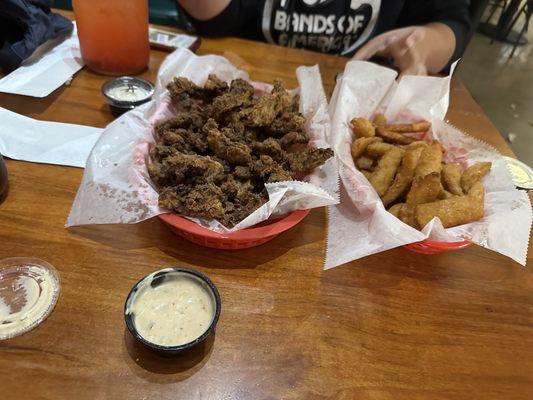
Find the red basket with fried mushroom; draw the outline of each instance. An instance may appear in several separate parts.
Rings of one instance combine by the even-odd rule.
[[[218,233],[209,229],[205,228],[190,220],[174,213],[161,214],[159,217],[174,233],[192,242],[205,247],[227,250],[236,250],[249,248],[261,245],[273,239],[280,234],[295,226],[305,218],[311,210],[307,209],[305,210],[298,210],[276,219],[270,219],[249,228],[232,233]]]

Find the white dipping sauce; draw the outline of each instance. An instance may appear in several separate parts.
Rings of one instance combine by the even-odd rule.
[[[107,95],[115,100],[120,101],[138,101],[143,100],[149,97],[150,95],[149,91],[141,87],[132,85],[126,86],[119,86],[111,88],[107,93]]]
[[[166,274],[164,279],[155,288],[151,286],[153,276],[145,280],[139,288],[125,311],[133,316],[132,320],[139,334],[148,341],[158,345],[167,346],[176,346],[185,344],[193,341],[202,335],[210,326],[215,314],[215,302],[214,297],[210,289],[203,281],[191,274],[176,271]],[[162,279],[159,276],[156,280]]]

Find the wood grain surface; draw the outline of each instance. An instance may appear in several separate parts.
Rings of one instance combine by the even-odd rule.
[[[96,226],[67,229],[63,227],[82,176],[82,169],[7,160],[11,192],[0,208],[0,258],[31,255],[52,263],[61,274],[62,292],[55,310],[43,324],[30,333],[0,343],[0,399],[402,399],[533,399],[533,279],[530,271],[502,256],[475,246],[460,251],[428,256],[397,249],[365,258],[328,271],[322,271],[325,246],[326,222],[324,209],[314,210],[301,224],[259,248],[233,252],[204,249],[176,237],[156,218],[136,225]],[[190,266],[208,275],[220,289],[223,311],[215,335],[203,346],[177,359],[160,358],[136,343],[124,327],[123,304],[132,285],[148,273],[169,266]],[[331,92],[336,74],[344,69],[345,59],[235,39],[204,40],[199,53],[224,54],[250,72],[252,79],[270,81],[279,76],[291,86],[295,85],[294,67],[319,63],[327,90]],[[83,69],[77,74],[70,86],[61,88],[43,100],[0,94],[0,106],[34,118],[104,127],[112,119],[99,90],[106,78]],[[449,118],[456,126],[488,142],[506,154],[511,154],[500,135],[462,85],[454,80]],[[153,81],[165,53],[152,50],[149,70],[140,75]]]

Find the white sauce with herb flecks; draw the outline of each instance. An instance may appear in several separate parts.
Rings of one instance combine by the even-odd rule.
[[[164,279],[154,287],[150,284],[156,279],[162,279],[152,277],[144,281],[127,307],[126,313],[132,314],[132,320],[139,334],[148,341],[158,345],[167,346],[177,346],[192,342],[203,334],[210,326],[215,314],[215,302],[209,287],[198,278],[192,275],[176,271],[165,275]]]

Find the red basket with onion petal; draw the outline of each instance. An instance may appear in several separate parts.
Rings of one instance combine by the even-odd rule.
[[[413,243],[403,246],[407,249],[414,252],[424,254],[438,254],[446,251],[459,250],[468,247],[473,243],[469,240],[465,240],[456,242],[440,242],[427,239],[420,242]]]

